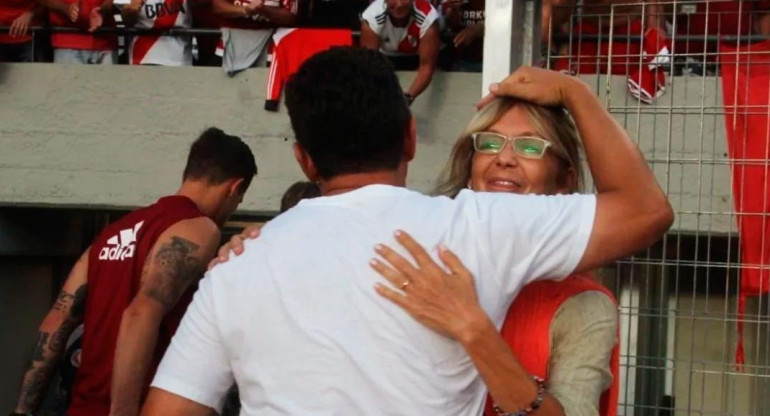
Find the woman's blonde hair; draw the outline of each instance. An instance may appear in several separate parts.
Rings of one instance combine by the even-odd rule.
[[[569,172],[574,171],[575,179],[573,192],[580,192],[583,188],[583,172],[580,160],[580,142],[578,134],[572,119],[562,107],[545,107],[528,102],[510,98],[497,98],[476,113],[454,145],[451,155],[440,176],[434,194],[455,197],[463,189],[467,187],[470,179],[472,162],[474,151],[471,135],[477,132],[486,131],[502,118],[504,114],[516,106],[523,108],[526,112],[538,135],[552,143],[551,149],[555,152],[559,160],[558,183],[564,183],[567,179]]]

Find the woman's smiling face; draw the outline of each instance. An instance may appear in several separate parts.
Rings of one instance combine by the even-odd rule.
[[[521,157],[514,152],[512,144],[509,140],[499,154],[489,154],[474,152],[471,165],[470,187],[475,191],[498,192],[507,192],[521,194],[553,194],[569,192],[570,188],[559,183],[559,178],[564,176],[560,170],[560,161],[552,146],[547,149],[545,154],[542,158],[536,159]],[[488,130],[508,137],[527,136],[541,137],[529,117],[525,109],[519,105],[515,105],[509,110],[493,125]]]

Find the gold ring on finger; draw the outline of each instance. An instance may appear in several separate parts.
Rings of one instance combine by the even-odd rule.
[[[402,291],[406,289],[411,283],[408,279],[401,284],[401,289]]]

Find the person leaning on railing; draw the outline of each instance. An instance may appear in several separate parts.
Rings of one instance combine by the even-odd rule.
[[[45,9],[34,0],[2,0],[0,3],[0,27],[8,25],[9,29],[7,33],[0,33],[0,62],[29,62],[33,61],[33,39],[31,33],[29,33],[29,28],[37,23]]]
[[[440,44],[439,17],[437,10],[426,0],[374,0],[362,15],[361,33],[360,42],[362,47],[380,51],[390,59],[396,70],[417,70],[417,75],[404,94],[407,101],[410,105],[430,84],[437,65]],[[413,58],[417,58],[416,66]]]
[[[84,33],[52,33],[51,42],[54,49],[54,63],[103,64],[117,64],[117,37],[113,34],[91,33],[102,26],[109,27],[114,26],[113,9],[113,0],[39,0],[50,12],[50,25],[57,27],[72,27],[81,29]]]
[[[116,5],[120,8],[124,23],[128,26],[140,28],[168,29],[177,28],[188,29],[192,28],[193,16],[191,8],[193,2],[185,0],[115,0]],[[192,52],[192,44],[190,35],[169,36],[147,35],[138,35],[131,39],[129,51],[129,64],[136,65],[191,66],[193,61]]]

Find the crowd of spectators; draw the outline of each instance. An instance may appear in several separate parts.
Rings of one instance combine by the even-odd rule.
[[[249,67],[269,65],[277,28],[321,28],[350,30],[359,46],[381,50],[399,70],[417,70],[417,75],[411,85],[405,87],[406,98],[411,102],[428,87],[436,70],[480,72],[482,66],[485,13],[485,0],[3,0],[0,4],[0,27],[7,27],[0,36],[0,62],[52,61],[57,63],[112,64],[119,63],[176,66],[186,65],[221,66],[230,75]],[[709,2],[683,2],[675,7],[657,0],[631,4],[628,0],[543,0],[542,43],[552,57],[550,67],[564,72],[579,73],[606,73],[629,75],[629,91],[644,102],[650,102],[662,94],[672,51],[669,40],[673,36],[708,36],[770,34],[770,2],[758,1],[721,0]],[[99,29],[114,26],[143,29],[209,29],[208,33],[175,35],[139,34],[118,37],[113,31]],[[714,46],[714,42],[687,42],[678,43],[678,50],[693,55]],[[30,27],[46,25],[69,28],[67,32],[55,31],[31,36]],[[607,36],[612,32],[616,36],[626,35],[638,40],[618,42],[597,41],[596,36]],[[618,56],[608,65],[608,55]],[[636,71],[640,61],[647,65]]]

